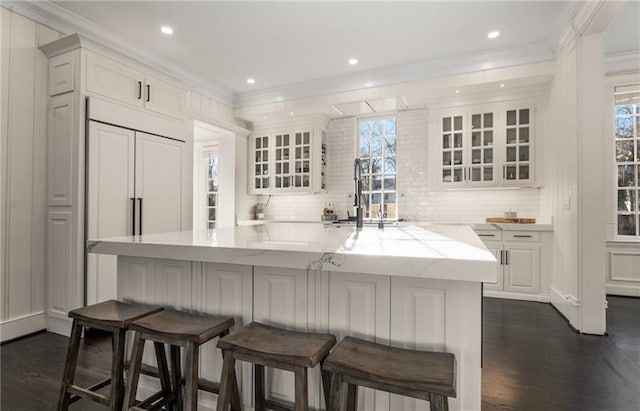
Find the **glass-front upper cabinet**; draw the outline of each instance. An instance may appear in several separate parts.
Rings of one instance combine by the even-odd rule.
[[[253,176],[249,191],[250,194],[279,194],[299,192],[304,193],[314,193],[326,189],[327,142],[326,119],[320,119],[312,117],[293,119],[280,122],[273,121],[255,124],[257,131],[253,132],[256,136],[250,140],[249,152],[253,154],[252,164]]]
[[[531,122],[531,109],[527,108],[521,109],[506,110],[505,121],[506,139],[504,151],[505,155],[505,160],[503,166],[503,178],[508,182],[528,182],[532,179],[531,158],[532,151],[531,148],[532,143]]]
[[[533,183],[533,106],[513,107],[505,103],[496,104],[471,107],[464,111],[443,111],[438,119],[439,123],[440,155],[439,161],[441,165],[439,183],[446,187],[456,187],[518,185],[529,185]]]

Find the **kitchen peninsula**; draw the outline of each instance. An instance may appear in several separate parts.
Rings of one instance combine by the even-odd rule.
[[[352,226],[325,225],[320,223],[268,223],[196,232],[178,232],[93,240],[89,242],[90,253],[118,255],[118,298],[175,307],[182,309],[235,316],[237,326],[253,320],[301,330],[334,333],[338,339],[351,335],[405,348],[453,352],[457,361],[457,398],[450,399],[451,410],[479,410],[481,398],[481,298],[482,281],[496,281],[495,258],[484,246],[470,227],[459,225],[411,225],[389,226],[382,230],[368,226],[359,230]],[[361,390],[359,404],[366,410],[395,410],[426,409],[420,401],[369,390]],[[273,370],[268,377],[267,394],[278,399],[292,399],[294,376]],[[204,379],[219,380],[221,361],[213,343],[203,348],[201,369]],[[248,410],[252,408],[251,369],[244,365],[238,369],[243,401]],[[310,405],[317,409],[323,408],[318,369],[309,375]],[[201,402],[214,401],[201,395]]]

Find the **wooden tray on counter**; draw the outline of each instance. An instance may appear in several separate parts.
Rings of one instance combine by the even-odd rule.
[[[503,223],[526,224],[535,224],[536,222],[536,218],[513,218],[493,217],[489,217],[485,219],[487,223]]]

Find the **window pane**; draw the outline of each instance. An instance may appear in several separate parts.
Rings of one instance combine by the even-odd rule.
[[[634,140],[628,140],[626,141],[616,141],[616,162],[634,162]]]
[[[485,113],[484,116],[484,127],[487,128],[492,128],[493,126],[493,113]]]
[[[450,131],[451,131],[451,118],[449,117],[445,117],[447,118],[443,118],[443,131],[447,132]]]
[[[387,176],[385,176],[384,181],[384,190],[395,190],[396,188],[396,180],[395,176],[391,177]]]
[[[447,134],[443,135],[443,149],[446,149],[451,148],[451,134]]]
[[[385,174],[389,174],[396,173],[396,162],[395,157],[386,157],[385,159],[384,170]]]
[[[511,129],[507,129],[507,144],[515,144],[516,142],[516,129],[514,128],[509,128]]]
[[[522,161],[529,161],[529,146],[520,146],[519,149],[519,160]]]
[[[374,174],[381,174],[382,172],[382,159],[380,158],[376,158],[371,160],[371,173]]]
[[[387,155],[395,155],[397,150],[396,143],[396,139],[394,138],[386,138],[384,141],[384,154]]]
[[[454,129],[455,131],[462,130],[462,116],[458,116],[454,117]]]
[[[527,165],[520,165],[519,168],[519,177],[522,181],[523,180],[529,179],[529,166]]]
[[[488,149],[484,149],[484,163],[492,163],[493,161],[493,149],[489,148]]]
[[[462,164],[462,152],[461,150],[457,150],[455,151],[454,152],[454,164],[458,165]]]
[[[372,189],[373,191],[377,191],[381,190],[382,186],[382,176],[373,176],[372,179]]]
[[[517,125],[516,124],[516,111],[514,110],[509,110],[511,111],[507,111],[507,123],[506,121],[507,126]]]
[[[479,114],[476,114],[472,115],[472,129],[481,128],[481,115]]]
[[[463,137],[462,133],[455,133],[454,136],[454,147],[457,148],[461,148],[463,145]]]
[[[631,165],[625,165],[623,166],[618,166],[618,187],[631,187],[635,185],[635,174],[634,176],[635,167]]]
[[[367,121],[363,121],[361,122],[360,123],[360,134],[361,138],[367,138],[370,136],[371,132],[371,122]]]
[[[371,156],[382,156],[382,143],[381,139],[372,139],[371,142]]]
[[[635,215],[618,215],[618,234],[623,235],[636,236],[636,220]]]
[[[629,138],[633,136],[633,117],[616,117],[616,138]]]
[[[454,182],[461,182],[462,180],[463,175],[463,171],[461,168],[457,168],[453,170],[453,178]]]
[[[443,182],[451,182],[451,169],[443,169]]]
[[[479,149],[476,149],[472,150],[472,162],[473,164],[477,164],[481,163],[481,150]]]
[[[481,132],[477,131],[478,132],[472,132],[472,144],[471,142],[472,147],[477,147],[482,145],[481,138]]]
[[[633,105],[619,105],[617,106],[616,107],[615,114],[618,116],[629,116],[633,114]]]
[[[528,109],[524,109],[519,111],[519,124],[529,124],[529,111]]]
[[[373,137],[381,137],[382,135],[382,130],[383,124],[382,120],[377,120],[373,122]]]
[[[507,147],[507,161],[510,162],[515,162],[516,160],[516,147]]]
[[[484,145],[487,146],[492,146],[493,144],[493,131],[489,130],[485,130],[487,131],[484,131]]]
[[[493,181],[493,168],[491,167],[484,167],[484,181]]]
[[[443,152],[443,165],[451,165],[452,160],[450,151],[446,151],[448,152]]]
[[[360,151],[359,153],[360,157],[369,157],[369,140],[367,139],[361,139],[360,142]]]
[[[370,161],[370,160],[366,159],[368,160],[362,160],[361,163],[361,171],[363,174],[367,174],[370,173],[369,165]]]
[[[389,136],[395,136],[396,134],[396,120],[394,119],[387,119],[386,122],[386,135]]]
[[[618,211],[623,212],[634,212],[636,209],[636,201],[635,194],[634,190],[618,190]]]
[[[529,128],[527,127],[523,127],[519,128],[519,142],[522,143],[528,143],[529,141]]]

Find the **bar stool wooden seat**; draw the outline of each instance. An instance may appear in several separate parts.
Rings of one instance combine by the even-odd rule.
[[[362,386],[429,401],[431,411],[448,411],[448,397],[456,397],[456,365],[455,356],[450,353],[409,350],[387,346],[347,336],[337,346],[324,362],[323,370],[330,373],[331,383],[327,410],[336,411],[340,409],[340,392],[342,383],[348,383],[347,400],[347,410],[354,411],[357,406],[357,387]]]
[[[126,410],[137,410],[151,408],[155,409],[166,404],[175,404],[178,410],[193,410],[197,410],[198,394],[198,389],[218,394],[220,388],[218,384],[198,379],[199,346],[216,337],[228,335],[230,329],[234,324],[234,318],[184,312],[172,310],[165,310],[136,321],[130,325],[130,329],[135,332],[129,372],[129,377],[124,402]],[[170,395],[157,402],[158,398],[150,397],[140,402],[136,401],[137,389],[142,366],[142,357],[146,340],[152,341],[162,346],[162,353],[156,352],[159,368],[163,366],[164,356],[164,348],[161,344],[166,344],[170,346],[171,367],[170,381],[161,379],[161,385],[170,387]],[[182,392],[182,380],[180,360],[180,347],[185,349],[185,393],[183,399]],[[235,408],[239,409],[239,394],[236,386],[233,395]]]
[[[162,310],[164,308],[132,303],[126,303],[114,300],[104,302],[77,309],[68,313],[73,322],[57,408],[60,411],[68,409],[70,404],[82,398],[88,398],[104,405],[108,405],[111,410],[121,410],[124,396],[124,366],[125,334],[131,322]],[[80,348],[80,343],[83,327],[88,327],[105,331],[112,333],[112,362],[111,377],[89,387],[85,388],[73,384]],[[111,384],[109,396],[98,393],[97,390]]]
[[[330,334],[319,334],[291,331],[278,328],[255,322],[251,322],[234,333],[219,340],[218,347],[222,349],[224,362],[221,380],[220,394],[218,398],[217,410],[226,411],[229,405],[232,392],[237,385],[234,372],[235,360],[247,361],[254,364],[255,402],[255,411],[261,411],[268,408],[277,410],[290,409],[284,404],[265,398],[264,392],[265,384],[264,366],[295,372],[295,411],[308,410],[307,368],[312,368],[322,362],[336,342],[335,336]],[[323,384],[325,393],[328,386],[323,373]]]

